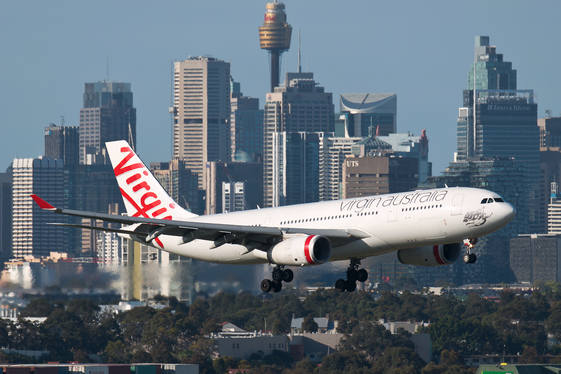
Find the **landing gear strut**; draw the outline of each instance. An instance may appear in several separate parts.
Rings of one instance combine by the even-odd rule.
[[[271,291],[276,292],[280,292],[282,288],[282,283],[283,281],[288,283],[292,281],[294,277],[293,271],[290,269],[284,269],[284,266],[278,265],[273,269],[272,276],[272,280],[266,279],[262,279],[260,286],[262,291],[267,293]]]
[[[346,273],[347,275],[347,279],[338,279],[335,284],[335,289],[340,292],[345,292],[343,291],[351,292],[355,291],[357,286],[356,281],[365,282],[368,278],[368,272],[364,269],[358,269],[360,263],[360,259],[352,259]]]
[[[478,238],[471,238],[463,240],[466,247],[466,252],[463,256],[463,262],[467,264],[470,263],[474,263],[477,261],[477,257],[475,253],[472,252],[473,249],[478,240]]]

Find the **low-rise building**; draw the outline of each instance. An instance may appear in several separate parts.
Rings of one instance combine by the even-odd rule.
[[[218,357],[229,356],[249,360],[251,359],[252,354],[257,353],[263,356],[271,355],[276,350],[287,352],[289,351],[289,341],[287,335],[274,335],[270,333],[258,332],[249,332],[238,327],[230,323],[223,323],[221,332],[210,334],[208,338],[214,340],[218,348]]]

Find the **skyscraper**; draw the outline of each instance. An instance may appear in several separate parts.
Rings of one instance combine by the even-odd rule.
[[[103,160],[102,156],[105,146],[105,142],[117,140],[127,140],[134,150],[136,146],[136,110],[133,106],[133,96],[130,83],[123,83],[107,81],[101,81],[94,83],[86,83],[83,98],[83,107],[80,111],[79,142],[80,155],[79,160],[80,164],[87,164],[104,163],[109,164],[109,160]]]
[[[274,182],[275,176],[273,171],[274,165],[274,145],[273,138],[275,133],[282,132],[290,133],[297,132],[311,133],[324,132],[334,132],[334,109],[332,97],[332,93],[326,93],[323,87],[317,85],[313,77],[313,73],[287,73],[284,86],[275,88],[275,92],[271,92],[266,95],[266,103],[264,107],[264,142],[263,151],[264,173],[263,177],[264,183],[264,205],[268,207],[275,206],[273,199],[275,186]]]
[[[172,160],[169,162],[159,162],[150,164],[151,171],[162,186],[171,197],[182,207],[196,214],[204,214],[204,207],[200,207],[198,184],[198,175],[185,167],[185,163],[180,160]]]
[[[259,99],[245,96],[240,92],[231,92],[231,120],[230,124],[231,132],[231,138],[230,142],[231,148],[231,158],[235,161],[257,161],[262,159],[263,147],[263,110],[259,108]],[[240,83],[232,82],[238,86]]]
[[[372,126],[379,131],[377,135],[386,136],[397,131],[397,94],[380,94],[369,93],[365,94],[340,94],[340,109],[342,113],[347,113],[345,127],[346,136],[355,137],[364,137],[369,136],[369,127]]]
[[[537,168],[539,161],[539,131],[537,125],[537,105],[534,101],[533,90],[517,90],[517,71],[512,68],[512,63],[503,61],[503,54],[496,54],[496,47],[489,45],[489,37],[477,36],[475,46],[475,61],[468,72],[468,89],[463,91],[463,106],[459,111],[457,126],[457,161],[472,157],[492,157],[496,156],[515,157],[517,161],[522,162]]]
[[[334,137],[333,134],[320,133],[320,180],[319,197],[320,201],[337,200],[342,198],[342,172],[343,164],[347,155],[352,155],[352,145],[362,139],[355,137]]]
[[[540,147],[561,147],[561,117],[547,117],[538,119],[538,126],[540,130]]]
[[[320,171],[320,138],[324,135],[320,133],[292,132],[276,132],[273,136],[273,166],[272,175],[274,176],[273,183],[273,202],[272,206],[280,206],[314,202],[319,201]]]
[[[173,157],[185,162],[186,167],[199,175],[199,188],[203,189],[206,184],[203,170],[207,162],[220,160],[227,162],[230,156],[230,147],[229,143],[230,133],[230,63],[210,57],[191,57],[187,60],[174,63],[174,102],[171,111],[174,118],[173,149]]]
[[[496,53],[496,47],[489,45],[489,37],[477,36],[475,42],[475,61],[468,72],[468,89],[463,91],[463,107],[460,108],[457,123],[457,150],[456,161],[463,161],[471,158],[514,157],[515,162],[523,164],[528,174],[527,184],[524,189],[528,195],[529,222],[526,232],[539,232],[539,165],[540,161],[539,146],[539,129],[537,125],[537,105],[534,101],[533,90],[518,90],[516,86],[517,72],[512,67],[512,63],[503,61],[503,55]]]
[[[32,201],[30,194],[37,194],[57,206],[68,206],[67,197],[60,192],[68,189],[63,188],[68,181],[64,174],[63,161],[42,156],[34,159],[15,159],[12,164],[13,170],[13,198],[12,202],[13,220],[13,234],[12,243],[13,257],[22,259],[32,255],[36,257],[48,256],[51,251],[68,252],[68,228],[60,226],[50,226],[46,224],[53,221],[48,212],[43,211]],[[62,217],[60,222],[67,221],[66,217]],[[55,248],[53,243],[57,243]]]
[[[231,162],[225,163],[217,161],[207,163],[205,170],[207,184],[205,188],[206,200],[206,214],[224,213],[223,209],[224,205],[224,193],[223,182],[232,186],[239,182],[244,182],[242,198],[245,200],[243,204],[244,210],[257,208],[263,206],[262,191],[262,182],[263,164],[259,162]]]
[[[13,184],[12,175],[12,167],[10,166],[5,173],[0,173],[0,257],[1,261],[7,261],[12,255],[12,182]]]
[[[418,186],[418,160],[412,157],[399,157],[390,150],[387,154],[382,150],[380,154],[355,156],[347,157],[343,165],[342,198],[350,198],[382,194],[403,192],[413,190]]]
[[[79,162],[79,127],[61,126],[56,126],[52,124],[45,128],[45,156],[55,159],[62,159],[65,166],[70,165],[77,165]]]

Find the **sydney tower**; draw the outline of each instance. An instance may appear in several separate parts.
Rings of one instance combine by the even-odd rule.
[[[270,55],[271,85],[271,92],[274,92],[274,88],[279,85],[279,79],[280,71],[279,66],[281,53],[288,50],[290,46],[292,28],[286,21],[287,17],[284,11],[285,7],[284,3],[278,3],[276,0],[272,3],[267,3],[266,8],[265,19],[263,25],[259,29],[260,43],[261,49],[265,49],[269,51]]]

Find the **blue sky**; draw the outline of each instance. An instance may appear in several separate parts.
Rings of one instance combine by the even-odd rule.
[[[44,128],[51,123],[60,124],[63,115],[67,126],[77,126],[85,83],[107,79],[131,83],[137,112],[137,150],[146,163],[169,160],[171,153],[171,121],[168,110],[171,100],[171,68],[173,60],[183,60],[191,56],[208,55],[231,62],[231,73],[246,95],[260,98],[262,104],[269,87],[268,53],[259,48],[258,28],[263,22],[266,1],[247,0],[229,1],[218,0],[208,1],[176,0],[154,1],[61,1],[3,1],[0,6],[0,170],[4,171],[14,158],[36,157],[44,153]],[[430,143],[429,160],[433,162],[433,174],[438,175],[452,159],[456,146],[456,118],[467,83],[467,72],[473,59],[475,35],[486,35],[518,72],[518,88],[536,90],[539,117],[543,117],[547,108],[557,117],[561,111],[561,21],[561,2],[556,0],[528,1],[509,0],[433,1],[285,0],[286,12],[293,29],[292,47],[282,58],[282,70],[296,71],[299,28],[301,33],[303,71],[312,71],[317,82],[333,93],[335,109],[339,111],[339,93],[396,93],[398,98],[397,131],[418,134],[426,128]]]

